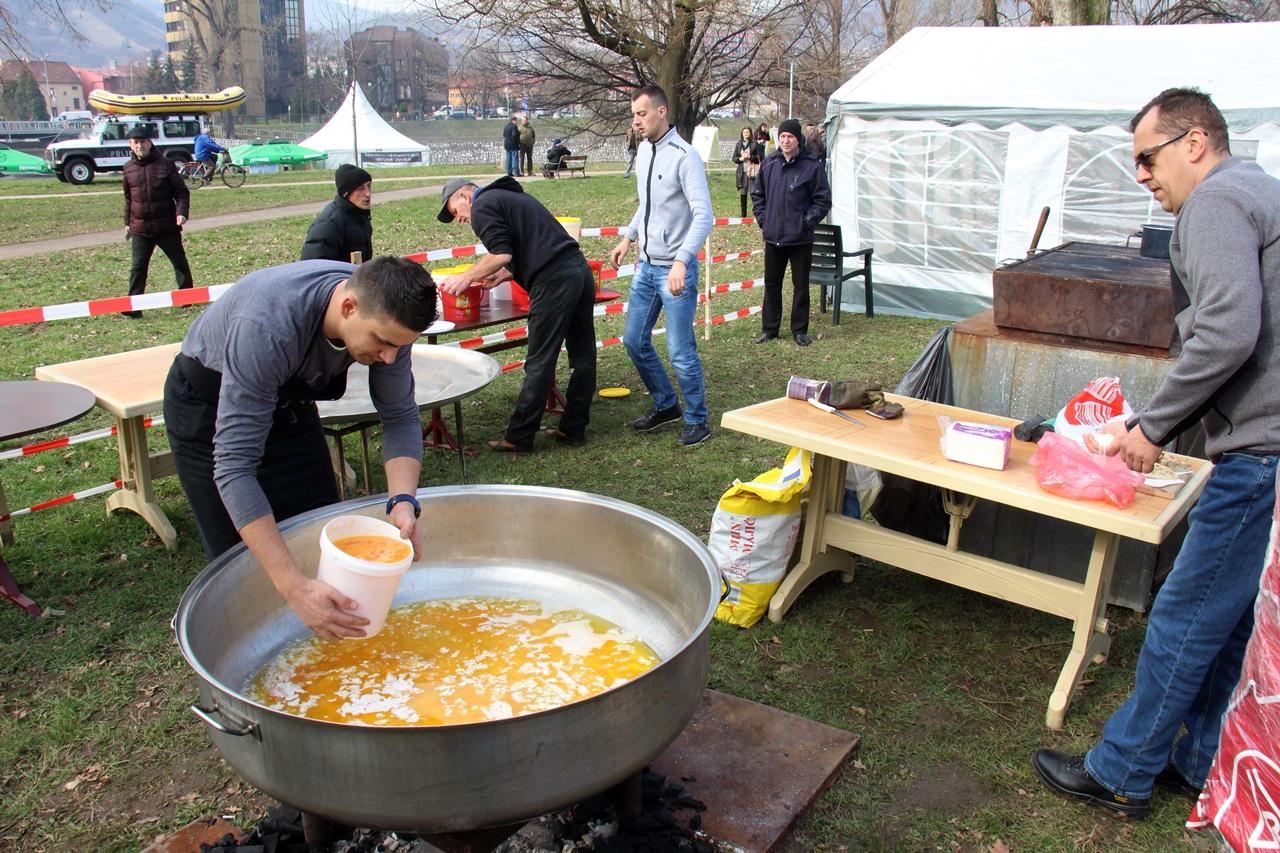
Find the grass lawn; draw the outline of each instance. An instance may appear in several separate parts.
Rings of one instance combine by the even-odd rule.
[[[1094,667],[1060,734],[1042,727],[1048,696],[1069,645],[1068,622],[875,564],[861,566],[851,587],[830,576],[811,587],[780,625],[764,622],[749,630],[713,625],[710,686],[858,733],[863,747],[798,826],[787,850],[988,850],[1002,841],[1011,851],[1215,849],[1208,839],[1182,830],[1189,804],[1159,792],[1149,820],[1131,825],[1048,794],[1030,769],[1030,754],[1041,745],[1076,751],[1089,745],[1129,689],[1145,622],[1126,610],[1111,610],[1115,639],[1109,666]],[[41,619],[0,604],[0,849],[130,851],[200,815],[222,814],[248,825],[260,818],[267,801],[220,760],[188,706],[197,698],[195,680],[176,649],[169,623],[183,590],[205,565],[189,508],[174,477],[158,482],[160,500],[179,533],[179,551],[170,556],[140,518],[127,512],[105,517],[101,496],[19,518],[4,554],[25,591],[48,609]],[[483,453],[469,463],[470,481],[560,486],[612,496],[654,509],[705,538],[717,498],[731,482],[780,464],[786,448],[718,429],[710,442],[688,451],[677,447],[673,429],[640,437],[626,425],[648,407],[641,385],[621,346],[600,350],[599,384],[631,387],[630,399],[596,400],[588,446],[564,449],[547,441],[529,458]],[[789,375],[897,382],[940,322],[845,314],[838,328],[814,309],[811,348],[783,341],[757,346],[757,318],[717,326],[702,347],[713,425],[721,412],[782,394]],[[200,309],[149,311],[140,322],[109,316],[0,329],[0,379],[29,379],[37,365],[177,341]],[[0,310],[119,295],[126,291],[128,254],[124,244],[30,260],[0,262]],[[231,281],[251,269],[295,259],[309,218],[192,233],[186,242],[199,285]],[[0,463],[7,502],[12,509],[113,480],[119,473],[115,445],[101,441]],[[581,216],[586,226],[623,225],[635,208],[635,183],[615,176],[537,183],[528,186],[554,213]],[[471,231],[435,222],[436,200],[420,198],[375,209],[375,245],[379,252],[406,252],[475,242]],[[501,434],[520,384],[516,371],[464,403],[467,436],[476,444]],[[33,216],[71,217],[84,198],[0,202],[6,233]],[[456,458],[431,452],[424,460],[424,485],[457,483]],[[714,253],[760,246],[755,227],[717,228]],[[731,174],[711,178],[718,215],[738,215]],[[715,268],[714,281],[737,281],[762,274],[756,258]],[[756,290],[717,297],[715,314],[760,303]],[[159,256],[152,265],[152,289],[172,287],[168,263]],[[66,429],[76,432],[111,424],[97,411]],[[603,259],[613,239],[585,239],[587,255]],[[621,317],[600,319],[599,338],[621,335]],[[280,188],[262,194],[283,204],[298,199]],[[155,430],[151,446],[164,447],[163,430]]]

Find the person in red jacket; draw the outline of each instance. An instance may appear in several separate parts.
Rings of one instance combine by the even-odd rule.
[[[153,145],[148,124],[138,123],[130,130],[127,136],[132,155],[123,168],[125,208],[126,239],[132,242],[132,260],[128,295],[135,296],[145,293],[150,260],[155,248],[159,247],[169,259],[174,268],[178,289],[187,289],[193,286],[192,275],[182,242],[182,226],[189,218],[189,190],[179,175],[174,161],[164,156]],[[135,320],[142,316],[139,310],[121,312],[125,316]]]

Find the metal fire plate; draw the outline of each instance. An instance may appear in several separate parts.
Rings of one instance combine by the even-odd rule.
[[[1080,339],[1165,348],[1171,344],[1174,332],[1173,288],[1169,261],[1142,257],[1137,248],[1072,242],[997,269],[993,273],[993,299],[996,326],[1074,337]]]

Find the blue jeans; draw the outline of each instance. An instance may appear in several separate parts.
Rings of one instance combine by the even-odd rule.
[[[1095,780],[1118,795],[1136,798],[1150,797],[1155,776],[1171,761],[1190,783],[1202,787],[1218,745],[1222,715],[1240,674],[1245,648],[1253,627],[1253,608],[1267,551],[1275,493],[1277,457],[1228,452],[1218,461],[1190,518],[1189,530],[1170,574],[1155,600],[1137,665],[1134,692],[1105,725],[1102,741],[1085,756],[1085,768]],[[1187,731],[1174,748],[1175,739],[1184,724]]]
[[[505,156],[505,171],[507,175],[516,176],[520,171],[519,157],[520,153],[519,150],[504,150]]]
[[[651,397],[653,408],[660,411],[677,405],[677,396],[653,344],[651,335],[660,311],[665,310],[667,354],[677,378],[684,401],[684,419],[687,424],[706,424],[708,419],[703,371],[698,353],[694,324],[698,303],[698,262],[689,263],[685,278],[685,288],[679,296],[673,296],[666,285],[670,267],[659,267],[640,261],[630,285],[623,343]]]

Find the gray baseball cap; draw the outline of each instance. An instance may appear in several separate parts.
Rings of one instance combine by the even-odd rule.
[[[454,216],[449,211],[447,205],[450,198],[459,190],[467,186],[476,186],[475,182],[464,178],[454,178],[447,183],[442,190],[441,201],[441,208],[437,218],[441,223],[449,223],[454,221]]]

